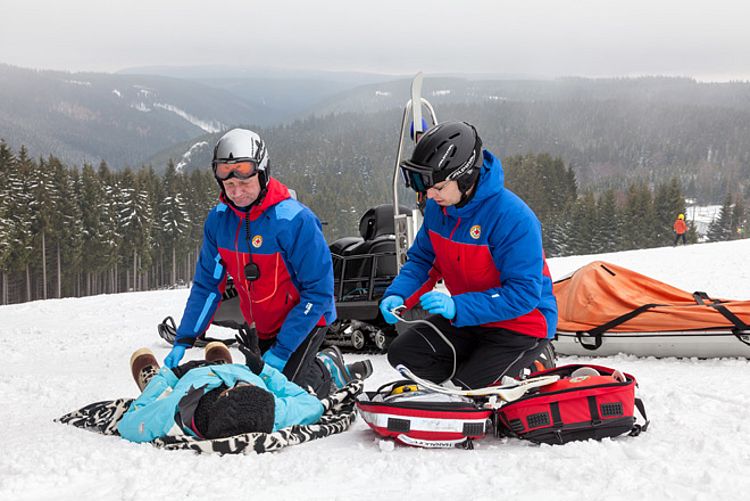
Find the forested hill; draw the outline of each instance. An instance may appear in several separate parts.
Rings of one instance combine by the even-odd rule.
[[[535,100],[488,100],[483,102],[435,104],[440,120],[467,120],[477,126],[485,146],[503,158],[525,153],[550,153],[572,167],[580,188],[592,188],[598,193],[610,187],[621,189],[636,178],[652,185],[677,177],[686,196],[708,203],[722,203],[729,189],[747,196],[750,179],[750,108],[727,104],[750,90],[750,84],[718,84],[711,92],[724,89],[734,97],[723,96],[720,104],[709,105],[701,84],[679,79],[675,82],[701,96],[694,105],[678,101],[676,96],[663,100],[657,99],[655,89],[662,88],[663,79],[643,79],[639,86],[649,90],[648,81],[653,80],[653,89],[642,94],[621,91],[618,99],[586,99],[581,95],[571,98]],[[370,113],[347,112],[308,118],[287,125],[259,131],[267,138],[275,173],[295,187],[307,202],[332,204],[342,211],[353,207],[358,214],[369,205],[390,200],[390,181],[397,148],[401,110],[393,109]],[[185,162],[185,169],[208,168],[213,145],[220,134],[202,137],[161,153],[149,162],[156,166],[165,165],[169,158]],[[191,146],[203,141],[203,145],[193,149],[189,160],[181,157]],[[637,82],[623,81],[622,86],[633,86]],[[616,87],[617,81],[606,84]],[[601,89],[594,95],[603,96]]]
[[[84,162],[97,163],[103,159],[119,170],[127,165],[138,166],[146,159],[167,147],[209,131],[219,131],[243,121],[263,125],[273,123],[277,113],[269,107],[249,101],[227,91],[187,80],[149,75],[121,75],[102,73],[75,73],[31,70],[0,64],[0,137],[10,144],[25,145],[32,156],[54,155],[67,162],[80,164]]]

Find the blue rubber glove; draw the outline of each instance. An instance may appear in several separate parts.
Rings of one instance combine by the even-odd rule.
[[[456,309],[454,300],[451,297],[444,293],[436,291],[431,291],[421,296],[420,301],[422,308],[432,314],[441,315],[451,321],[456,315]]]
[[[399,306],[404,305],[404,300],[400,296],[392,295],[383,299],[379,307],[385,321],[389,324],[396,324],[398,320],[391,312],[391,310]]]
[[[164,365],[169,368],[172,369],[178,366],[185,353],[186,347],[181,345],[174,345],[172,349],[169,353],[164,360]]]
[[[265,352],[262,357],[263,361],[276,369],[281,372],[284,368],[288,360],[284,360],[277,356],[269,349],[269,350]]]

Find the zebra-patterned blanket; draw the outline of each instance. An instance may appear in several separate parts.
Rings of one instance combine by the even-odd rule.
[[[346,431],[356,417],[355,402],[356,396],[362,392],[363,382],[354,380],[341,390],[320,401],[324,407],[324,413],[318,423],[311,425],[297,425],[279,430],[272,433],[249,433],[220,439],[202,440],[187,435],[162,437],[151,442],[157,447],[173,450],[186,449],[202,453],[234,454],[255,452],[260,453],[278,450],[290,445],[295,445]],[[130,405],[133,399],[118,399],[90,404],[78,410],[66,414],[54,421],[108,435],[118,435],[117,424]]]

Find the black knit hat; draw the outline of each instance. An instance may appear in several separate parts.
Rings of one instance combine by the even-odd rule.
[[[252,384],[241,384],[229,389],[223,386],[207,392],[200,400],[194,414],[194,421],[198,432],[206,438],[210,439],[227,437],[246,433],[257,432],[269,433],[273,431],[273,427],[275,415],[275,399],[271,393]]]

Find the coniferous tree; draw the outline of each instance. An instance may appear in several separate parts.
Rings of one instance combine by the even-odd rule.
[[[732,239],[736,239],[743,238],[745,222],[745,211],[741,194],[736,194],[732,214]]]
[[[675,220],[679,214],[685,214],[685,202],[677,178],[673,177],[669,182],[659,184],[654,197],[655,213],[656,222],[655,245],[664,245],[671,244],[673,240],[673,225]]]
[[[127,267],[126,276],[126,286],[129,286],[132,275],[132,290],[139,290],[139,277],[141,272],[148,268],[150,261],[149,251],[152,243],[152,236],[151,232],[153,215],[148,196],[144,188],[138,182],[134,173],[129,169],[125,169],[120,178],[120,184],[118,192],[118,214],[119,232],[122,236],[122,246],[120,255]]]
[[[621,245],[620,225],[614,192],[611,188],[602,194],[597,201],[596,208],[596,222],[594,238],[593,240],[594,244],[595,252],[613,252],[619,249]]]
[[[58,195],[54,210],[56,219],[60,222],[51,226],[51,236],[54,240],[57,284],[56,291],[56,297],[62,297],[66,288],[68,295],[76,294],[75,282],[77,271],[81,266],[83,234],[82,216],[76,193],[76,185],[78,177],[77,169],[68,170],[57,158],[49,162],[52,169],[52,180],[54,192]]]
[[[9,241],[11,246],[10,257],[10,267],[19,270],[23,270],[25,274],[25,301],[32,301],[31,262],[33,258],[33,245],[34,237],[33,230],[35,223],[35,210],[37,203],[33,196],[34,185],[33,172],[35,168],[33,160],[29,158],[26,148],[22,146],[19,151],[16,161],[11,169],[9,178],[10,212],[10,223],[11,229]]]
[[[574,205],[572,221],[571,220],[570,247],[573,254],[587,254],[600,252],[595,246],[595,239],[597,219],[596,203],[592,191],[587,191],[584,195],[577,200]]]
[[[187,191],[186,211],[190,222],[187,239],[189,243],[186,247],[188,262],[188,272],[191,279],[198,257],[203,237],[203,226],[209,211],[218,201],[218,186],[211,170],[207,169],[196,169],[187,178],[187,183],[189,187]]]
[[[55,192],[52,176],[54,167],[50,162],[58,162],[53,156],[46,161],[41,158],[31,173],[33,180],[32,196],[35,202],[35,215],[32,230],[35,237],[35,253],[37,257],[34,261],[41,266],[42,299],[47,299],[48,295],[47,280],[47,255],[48,237],[56,219],[56,207],[59,203],[59,194]]]
[[[10,190],[9,186],[10,178],[10,171],[15,161],[12,152],[5,142],[0,139],[0,270],[6,271],[6,262],[7,256],[10,250],[10,240],[9,242],[11,228],[10,221]]]
[[[732,197],[731,193],[727,193],[722,206],[717,217],[709,226],[707,234],[707,239],[712,242],[729,240],[732,236]]]
[[[15,158],[12,151],[3,140],[0,140],[0,271],[2,283],[0,290],[0,304],[6,304],[8,301],[8,272],[10,268],[10,254],[12,246],[11,241],[13,228],[11,218],[12,202],[10,189],[11,173],[15,165]]]
[[[137,172],[137,184],[146,197],[149,210],[151,214],[148,231],[151,236],[149,248],[144,249],[144,263],[148,263],[150,272],[148,274],[150,283],[157,287],[162,285],[161,277],[159,273],[161,262],[161,243],[159,237],[161,233],[160,229],[159,204],[163,198],[163,187],[161,178],[157,175],[152,166],[144,166]]]
[[[656,225],[652,195],[647,185],[641,181],[637,183],[632,183],[628,188],[624,211],[622,229],[624,249],[633,249],[646,248],[657,245],[655,236],[654,236]]]
[[[85,279],[85,294],[90,295],[98,292],[96,285],[96,275],[107,267],[110,250],[110,243],[105,239],[109,232],[106,226],[111,223],[108,216],[110,201],[105,187],[91,165],[85,163],[80,176],[79,197],[82,217],[83,235],[83,247],[86,251],[86,258],[84,262],[84,267],[81,271]]]
[[[563,256],[572,254],[573,243],[570,236],[572,232],[572,224],[571,224],[574,202],[570,202],[567,206],[565,206],[551,222],[545,227],[543,227],[544,247],[548,257]]]
[[[183,193],[183,187],[182,176],[176,170],[172,161],[169,161],[164,179],[164,196],[159,207],[159,213],[161,233],[161,241],[167,256],[171,261],[171,269],[170,284],[177,284],[177,261],[185,254],[185,243],[189,233],[190,221],[185,204],[185,197]]]

